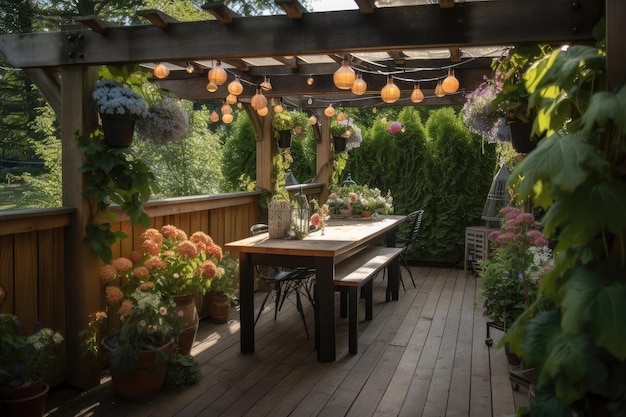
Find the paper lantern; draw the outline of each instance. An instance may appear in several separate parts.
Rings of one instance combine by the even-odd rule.
[[[444,92],[450,94],[457,92],[459,88],[459,82],[457,78],[456,78],[454,74],[454,70],[450,69],[448,73],[448,76],[444,79],[442,83],[442,87]]]
[[[284,110],[283,106],[279,103],[274,106],[274,113],[280,113],[284,111]]]
[[[355,81],[356,77],[355,71],[350,68],[348,60],[346,55],[343,59],[341,67],[334,73],[333,77],[333,81],[336,87],[343,90],[350,90]]]
[[[255,94],[251,99],[250,105],[256,110],[258,110],[264,107],[267,107],[267,99],[262,93],[260,89],[257,89]]]
[[[216,111],[212,111],[210,118],[211,122],[217,122],[219,120],[219,116],[217,112]]]
[[[221,113],[224,114],[232,114],[233,111],[229,104],[225,102],[221,108]]]
[[[154,74],[157,78],[161,79],[165,78],[169,75],[170,71],[166,66],[161,63],[158,63],[155,67],[153,71]]]
[[[394,103],[399,99],[401,94],[400,90],[397,86],[393,81],[392,77],[388,77],[386,84],[381,91],[381,96],[382,100],[386,103]]]
[[[387,128],[387,132],[391,134],[395,134],[403,130],[403,127],[399,122],[395,121],[390,124],[391,125]]]
[[[233,95],[238,96],[243,93],[243,86],[239,80],[239,77],[236,77],[233,81],[228,84],[228,92]]]
[[[329,104],[327,108],[324,110],[324,114],[328,117],[332,117],[335,113],[335,109],[333,108],[332,104]]]
[[[261,107],[263,108],[257,109],[257,113],[261,116],[263,117],[267,115],[269,111],[270,110],[266,107]]]
[[[209,83],[207,85],[207,91],[211,92],[212,93],[216,91],[217,91],[218,88],[216,84],[211,81],[209,81]]]
[[[342,121],[346,120],[346,118],[343,112],[339,112],[337,116],[337,121]]]
[[[357,76],[351,88],[352,93],[356,95],[362,95],[366,92],[367,88],[367,84],[363,79],[361,74],[357,74]]]
[[[237,97],[235,95],[231,94],[229,94],[226,98],[226,102],[229,104],[233,104],[237,103]]]
[[[420,88],[419,84],[414,84],[414,89],[411,95],[411,101],[414,103],[419,103],[424,100],[424,95]]]
[[[218,86],[223,84],[227,81],[228,76],[226,72],[221,65],[221,61],[217,60],[215,66],[209,70],[208,75],[208,79]]]
[[[224,114],[222,117],[222,121],[226,124],[228,124],[232,122],[233,120],[233,115],[231,114]]]
[[[314,78],[310,76],[307,79],[307,84],[308,86],[312,86],[314,83]]]
[[[317,117],[314,115],[312,115],[309,119],[309,124],[314,125],[317,123]]]
[[[272,86],[268,77],[265,77],[265,79],[260,85],[260,87],[264,90],[268,91],[272,89]]]

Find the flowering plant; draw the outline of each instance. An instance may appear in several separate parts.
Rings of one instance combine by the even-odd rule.
[[[393,199],[389,191],[384,197],[378,188],[371,188],[367,185],[362,186],[356,185],[348,185],[336,188],[329,196],[327,202],[329,209],[332,214],[336,214],[343,210],[350,210],[357,214],[365,210],[371,210],[377,215],[393,214]]]
[[[149,110],[144,118],[139,120],[137,126],[137,132],[140,139],[158,144],[164,144],[171,141],[175,141],[186,135],[189,129],[189,116],[181,101],[181,100],[166,96],[159,100],[152,102]]]
[[[326,222],[329,218],[329,212],[330,212],[328,204],[319,205],[316,200],[312,200],[311,205],[314,206],[315,210],[311,217],[310,222],[314,227],[315,225],[316,230],[321,230],[323,235]]]
[[[61,334],[49,328],[41,328],[39,323],[31,333],[27,332],[24,323],[20,322],[16,316],[9,314],[0,314],[0,390],[0,396],[10,396],[11,390],[24,384],[32,382],[43,377],[54,363],[54,348],[64,340]]]
[[[506,206],[500,212],[501,228],[490,233],[487,237],[497,245],[495,253],[492,259],[480,261],[483,282],[482,295],[484,302],[484,312],[487,317],[505,326],[509,326],[531,303],[536,294],[539,280],[551,268],[552,260],[551,250],[547,247],[548,242],[541,230],[543,225],[534,219],[534,214],[523,212],[513,206]]]
[[[238,259],[234,258],[230,252],[226,252],[223,257],[219,265],[217,274],[211,281],[210,292],[227,295],[230,299],[235,299],[239,272],[239,263]]]
[[[110,115],[119,114],[119,115],[126,114],[141,118],[146,116],[148,111],[146,103],[143,97],[128,87],[117,81],[109,79],[101,79],[96,82],[96,86],[92,94],[96,102],[98,109],[101,114],[106,114]]]
[[[181,322],[175,308],[175,304],[171,298],[164,298],[149,285],[142,285],[127,296],[115,287],[108,287],[107,300],[110,306],[119,306],[118,311],[122,324],[119,334],[107,338],[104,344],[108,352],[112,356],[111,367],[125,374],[135,369],[141,351],[156,351],[155,366],[166,359],[166,355],[157,350],[161,347],[167,345],[179,332]]]
[[[342,137],[346,138],[346,146],[345,150],[348,151],[357,147],[359,147],[362,141],[362,136],[361,129],[356,125],[352,119],[345,119],[340,121],[333,119],[330,125],[330,133],[331,137]]]
[[[501,84],[494,79],[490,79],[485,76],[483,82],[473,91],[465,95],[466,101],[463,107],[463,121],[471,132],[481,135],[489,143],[497,143],[510,142],[510,132],[504,115],[498,112],[494,112],[492,108],[492,103],[501,88]]]

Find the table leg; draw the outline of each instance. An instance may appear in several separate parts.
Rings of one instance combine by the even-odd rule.
[[[334,265],[333,258],[321,258],[316,258],[316,295],[315,318],[315,340],[316,344],[318,361],[323,362],[330,362],[336,360],[335,343],[335,334],[334,287],[333,283],[334,271]]]
[[[253,353],[255,349],[254,330],[254,268],[251,263],[250,254],[240,253],[240,292],[239,296],[240,306],[240,341],[242,353]]]

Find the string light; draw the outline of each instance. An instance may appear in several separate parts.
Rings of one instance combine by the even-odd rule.
[[[213,110],[210,116],[211,123],[212,122],[216,123],[219,119],[219,116],[217,112],[214,110]]]
[[[331,117],[335,114],[335,110],[332,105],[333,104],[329,104],[327,108],[324,110],[324,114],[328,117],[330,118]]]
[[[228,84],[228,92],[233,95],[238,96],[243,93],[244,88],[240,81],[238,75],[235,79]]]
[[[190,74],[194,72],[195,70],[194,66],[189,62],[188,62],[186,66],[186,72]]]
[[[384,102],[389,103],[393,103],[399,99],[401,94],[400,90],[397,86],[393,81],[393,79],[390,75],[387,79],[387,83],[381,91],[381,97]]]
[[[313,102],[312,98],[310,96],[307,101],[307,104],[311,105]]]
[[[340,111],[337,116],[337,121],[342,121],[346,120],[345,114],[341,111]]]
[[[284,110],[283,106],[279,103],[274,106],[274,113],[280,113],[284,111]]]
[[[362,75],[361,73],[357,74],[356,78],[351,88],[351,92],[356,95],[362,95],[366,92],[367,88],[367,83],[363,80]]]
[[[170,71],[166,66],[161,63],[158,63],[153,70],[154,75],[158,78],[160,79],[164,79],[165,78],[169,75]]]
[[[207,91],[212,93],[216,91],[217,91],[218,87],[217,86],[213,81],[209,81],[209,82],[206,87]]]
[[[312,115],[309,119],[309,124],[314,125],[317,123],[317,117],[314,115]]]
[[[255,94],[251,99],[250,105],[256,110],[258,110],[264,107],[267,107],[267,98],[262,94],[261,89],[257,89]]]
[[[257,112],[260,116],[264,117],[265,116],[269,113],[269,111],[268,107],[264,107],[259,109],[258,108]]]
[[[311,76],[310,75],[307,79],[307,85],[312,86],[314,83],[314,78]]]
[[[220,60],[217,60],[215,66],[209,70],[208,75],[208,79],[218,86],[224,84],[228,77],[226,71],[222,68]]]
[[[268,91],[272,89],[272,86],[268,77],[265,77],[265,79],[260,85],[260,87],[264,90]]]
[[[459,82],[457,78],[455,77],[453,68],[448,71],[448,76],[444,79],[442,83],[442,87],[444,92],[450,94],[457,92],[459,88]]]
[[[439,80],[435,88],[434,92],[437,97],[441,97],[445,96],[446,93],[445,92],[443,89],[441,80]]]
[[[345,55],[342,61],[341,67],[334,73],[333,77],[333,81],[336,87],[343,90],[349,90],[355,82],[356,76],[355,72],[350,68],[347,55]]]
[[[233,104],[237,103],[237,96],[233,95],[234,94],[229,94],[226,98],[226,102],[229,104]]]
[[[424,95],[420,88],[419,83],[414,84],[414,89],[411,95],[411,101],[414,103],[418,103],[424,100]]]
[[[225,102],[221,108],[222,117],[222,121],[227,124],[231,123],[233,121],[233,117],[232,115],[233,111],[229,104]]]

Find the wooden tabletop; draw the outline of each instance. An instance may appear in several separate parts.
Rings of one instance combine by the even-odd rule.
[[[394,228],[405,219],[406,216],[390,215],[380,218],[370,218],[330,219],[327,223],[323,235],[321,230],[314,231],[304,238],[296,240],[282,239],[269,239],[268,233],[265,233],[225,244],[225,250],[249,253],[275,253],[283,255],[334,257],[350,250],[366,241],[370,241],[379,236],[383,237],[385,233]]]

